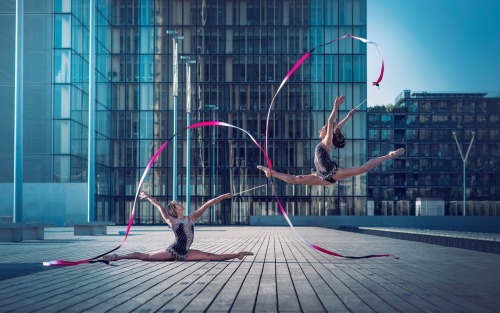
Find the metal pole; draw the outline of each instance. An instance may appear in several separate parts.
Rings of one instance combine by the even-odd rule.
[[[95,47],[94,43],[95,23],[95,7],[94,0],[90,0],[89,17],[90,24],[89,31],[89,86],[88,85],[89,93],[89,100],[88,107],[89,105],[88,120],[88,196],[88,203],[87,222],[93,222],[95,217]]]
[[[212,198],[215,198],[215,127],[212,127]],[[212,217],[212,224],[215,224],[215,206],[213,205],[211,209]],[[212,120],[215,120],[215,106],[212,110]]]
[[[466,216],[466,163],[467,162],[463,161],[463,216]]]
[[[15,47],[15,113],[14,142],[14,158],[13,211],[13,223],[19,223],[23,221],[23,42],[24,0],[16,0],[16,24]]]
[[[475,134],[475,132],[472,132],[472,137],[467,151],[465,155],[465,157],[463,153],[460,144],[459,144],[456,136],[456,132],[452,132],[453,135],[457,144],[459,151],[461,157],[463,162],[463,216],[466,216],[466,165],[471,148],[474,140]]]
[[[187,129],[187,139],[186,143],[187,145],[186,166],[186,205],[188,214],[190,214],[190,157],[190,129]],[[186,64],[186,76],[187,74],[186,83],[186,89],[187,96],[186,94],[187,99],[186,112],[187,123],[186,127],[190,125],[190,107],[191,103],[190,86],[190,81],[189,77],[190,73],[189,64]]]
[[[211,184],[212,198],[215,198],[215,127],[213,127],[212,130],[212,151],[211,153],[212,167]],[[212,120],[215,120],[215,111],[219,108],[215,105],[211,104],[207,105],[206,106],[206,107],[212,110]],[[211,209],[210,213],[211,219],[211,224],[214,224],[215,214],[215,206],[212,206]]]
[[[464,167],[464,203],[465,201],[465,171],[466,163],[468,159],[471,148],[475,137],[475,132],[472,132],[472,137],[467,151],[465,156]],[[466,215],[465,210],[465,206],[464,208],[464,216]],[[472,211],[472,216],[473,214],[473,209]],[[465,203],[463,204],[465,205]]]
[[[173,38],[173,104],[174,108],[173,113],[173,134],[177,134],[177,124],[178,114],[177,110],[178,102],[178,67],[177,44],[177,38],[175,35]],[[178,141],[176,135],[173,140],[173,200],[177,201],[177,157]]]
[[[173,113],[173,134],[177,134],[177,123],[178,115],[177,111],[178,101],[178,40],[184,38],[178,35],[177,31],[173,31],[167,30],[166,33],[167,34],[173,35],[173,98],[173,104],[174,108]],[[173,139],[173,195],[173,200],[177,201],[177,147],[177,135]]]
[[[190,60],[190,56],[180,56],[181,60],[186,60],[186,104],[187,126],[191,125],[190,124],[191,97],[191,72],[190,65],[196,63],[194,60]],[[187,139],[186,143],[187,143],[186,166],[186,205],[189,215],[190,201],[190,129],[187,129]]]

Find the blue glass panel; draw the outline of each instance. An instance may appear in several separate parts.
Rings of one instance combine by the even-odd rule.
[[[70,64],[71,60],[71,50],[55,50],[54,57],[54,75],[56,83],[70,83],[71,72],[71,68]]]
[[[310,6],[311,17],[310,22],[311,20],[311,25],[323,25],[324,23],[324,19],[325,9],[323,5],[323,0],[311,0],[310,2],[311,8]]]
[[[70,90],[69,86],[65,85],[55,85],[54,90],[54,118],[70,118],[70,106],[69,108],[70,100]]]
[[[70,13],[71,11],[71,0],[55,0],[54,7],[55,14],[56,13]]]

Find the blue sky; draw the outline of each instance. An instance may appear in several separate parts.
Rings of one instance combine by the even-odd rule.
[[[368,106],[392,103],[402,90],[437,92],[500,92],[500,21],[500,0],[367,0],[367,39],[378,43],[385,61],[385,70],[384,77],[379,89],[370,85],[378,77],[380,69],[380,58],[374,46],[368,45],[368,97]]]

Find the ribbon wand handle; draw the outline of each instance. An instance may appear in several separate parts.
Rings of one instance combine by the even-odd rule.
[[[233,197],[249,191],[262,187],[267,185],[268,184],[264,184],[262,185],[248,189],[235,194],[233,194]]]
[[[367,101],[367,99],[366,99],[363,101],[354,108],[357,109],[361,106],[361,105]]]

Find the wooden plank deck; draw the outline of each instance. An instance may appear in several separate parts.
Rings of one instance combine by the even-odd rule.
[[[124,237],[117,233],[125,227],[109,226],[108,235],[90,237],[74,236],[72,228],[46,228],[44,241],[36,240],[17,243],[1,243],[0,272],[0,312],[261,312],[497,312],[500,305],[500,255],[456,248],[314,227],[297,227],[298,232],[311,242],[343,254],[358,255],[377,253],[390,253],[399,255],[401,259],[385,258],[350,260],[335,258],[315,251],[308,247],[287,227],[197,227],[193,248],[216,253],[225,253],[248,250],[256,254],[245,259],[219,262],[168,262],[156,263],[131,260],[115,262],[108,266],[103,264],[87,264],[71,267],[43,267],[41,262],[58,259],[77,260],[95,256],[119,245]],[[156,226],[148,227],[134,226],[128,240],[118,252],[149,251],[165,248],[173,241],[173,234],[168,228]]]

